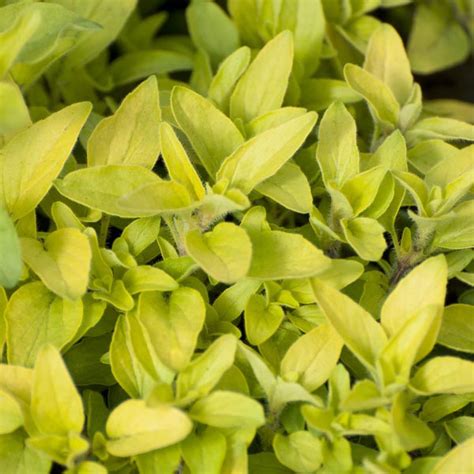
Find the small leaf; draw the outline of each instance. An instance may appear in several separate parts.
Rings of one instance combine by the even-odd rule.
[[[359,171],[359,153],[356,140],[356,125],[353,118],[341,102],[335,102],[328,108],[323,117],[319,129],[319,140],[316,157],[322,173],[323,179],[326,184],[333,180],[339,188],[348,179],[356,175]]]
[[[256,401],[243,395],[237,393],[224,391],[215,391],[196,402],[191,408],[189,414],[191,418],[201,423],[211,426],[222,428],[256,428],[263,425],[265,421],[263,407]]]
[[[318,303],[329,321],[351,351],[369,368],[373,368],[377,359],[387,340],[386,336],[382,328],[369,313],[348,297],[324,283],[316,279],[312,279],[311,282]]]
[[[33,374],[33,379],[31,397],[31,412],[34,422],[42,434],[50,434],[65,435],[70,432],[81,433],[83,428],[85,418],[81,398],[75,387],[73,382],[57,349],[50,345],[45,345],[38,353]]]
[[[442,320],[440,331],[438,335],[437,343],[449,348],[463,352],[474,353],[474,335],[471,329],[474,321],[474,308],[472,305],[460,304],[453,304],[445,308]]]
[[[342,349],[343,343],[337,332],[328,324],[322,324],[306,334],[302,336],[289,348],[281,362],[280,373],[285,380],[292,382],[298,382],[310,392],[314,391],[326,382],[337,363]]]
[[[266,298],[261,295],[250,295],[247,303],[244,314],[245,330],[248,341],[253,345],[260,345],[271,337],[277,330],[284,318],[284,311],[278,304],[274,303],[267,304]]]
[[[240,118],[246,123],[264,113],[278,108],[282,105],[293,63],[293,40],[290,32],[284,31],[268,42],[260,51],[254,60],[238,82],[230,99],[230,115],[232,119]]]
[[[175,408],[164,404],[156,407],[148,407],[144,400],[127,400],[114,409],[107,420],[106,431],[110,439],[107,443],[107,451],[114,456],[126,457],[148,452],[157,449],[172,445],[184,439],[192,430],[192,423],[186,414]]]
[[[225,158],[244,142],[244,138],[232,121],[210,102],[198,94],[185,87],[175,87],[172,92],[171,99],[171,107],[176,121],[188,138],[207,172],[214,177]]]
[[[20,242],[14,225],[8,214],[4,209],[0,207],[0,286],[7,288],[11,288],[15,286],[21,277],[22,267]]]
[[[101,120],[92,133],[87,143],[87,158],[89,166],[112,165],[139,165],[151,169],[157,160],[160,149],[160,144],[158,131],[161,115],[156,77],[152,76],[127,95],[113,116]]]
[[[459,470],[461,466],[466,474],[474,469],[474,460],[472,456],[472,452],[474,448],[474,437],[472,437],[448,452],[445,456],[441,458],[431,471],[431,474],[451,474]]]
[[[354,249],[361,258],[368,261],[379,261],[387,246],[386,242],[383,235],[385,230],[383,226],[374,219],[363,217],[357,217],[350,219],[343,219],[341,222],[344,234],[347,241]]]
[[[474,363],[463,359],[449,356],[435,357],[431,359],[418,369],[410,383],[410,387],[417,393],[428,395],[436,393],[447,393],[460,394],[469,393],[474,391]]]
[[[278,460],[284,465],[296,472],[312,472],[318,470],[323,460],[321,444],[320,440],[307,431],[297,431],[287,436],[277,433],[273,441],[273,447]]]
[[[249,237],[244,229],[232,223],[219,223],[212,231],[202,234],[197,230],[190,231],[186,234],[185,243],[186,249],[189,255],[211,276],[217,280],[227,283],[235,282],[246,275],[250,266],[252,254],[252,246]]]

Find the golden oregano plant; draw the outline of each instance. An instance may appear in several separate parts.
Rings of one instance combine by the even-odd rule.
[[[246,474],[320,473],[325,474],[457,474],[474,472],[474,289],[474,144],[474,106],[458,100],[423,98],[424,75],[462,63],[471,52],[472,2],[460,0],[245,0],[176,2],[156,0],[0,0],[0,473],[5,474]]]

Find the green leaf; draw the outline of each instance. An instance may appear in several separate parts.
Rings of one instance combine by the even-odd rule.
[[[343,340],[348,347],[369,369],[373,369],[381,351],[387,342],[387,338],[382,328],[369,313],[348,297],[324,283],[316,279],[312,279],[311,283],[318,303],[328,320]]]
[[[172,127],[165,122],[160,125],[160,136],[162,151],[162,155],[171,178],[185,187],[189,193],[193,200],[201,200],[204,196],[205,190],[200,178],[190,161],[183,146],[178,139]]]
[[[231,186],[241,189],[244,193],[248,193],[257,185],[274,175],[293,155],[303,143],[317,121],[317,114],[312,111],[259,134],[246,142],[239,147],[223,162],[217,174],[217,179],[227,178]]]
[[[431,471],[431,474],[451,474],[457,471],[459,472],[460,466],[466,474],[474,469],[474,460],[472,456],[472,451],[474,448],[474,437],[472,437],[451,450],[442,458],[438,462]]]
[[[464,395],[442,395],[431,397],[423,404],[423,409],[419,416],[425,421],[430,422],[435,422],[440,420],[446,416],[460,410],[471,402],[473,397],[471,393]]]
[[[429,118],[425,118],[416,123],[407,133],[407,141],[410,143],[418,142],[422,140],[437,139],[441,139],[446,141],[457,140],[463,140],[474,141],[474,125],[451,118],[435,117],[431,117]]]
[[[429,6],[422,4],[418,5],[415,13],[413,26],[411,32],[408,45],[408,52],[411,64],[414,71],[421,74],[430,74],[451,67],[464,61],[469,54],[470,50],[469,38],[459,22],[455,19],[448,4],[438,3]]]
[[[49,234],[43,243],[33,239],[27,238],[21,238],[22,253],[23,259],[33,272],[37,274],[48,289],[62,298],[74,300],[84,295],[87,290],[92,255],[88,238],[78,230],[73,228],[63,228]]]
[[[83,309],[82,300],[72,301],[61,299],[52,293],[40,282],[33,282],[22,286],[11,296],[5,311],[5,318],[7,322],[7,351],[9,363],[31,367],[34,363],[42,346],[50,343],[60,350],[73,338],[81,324]]]
[[[250,296],[246,305],[244,314],[245,330],[248,341],[253,345],[259,345],[266,341],[276,332],[284,318],[285,314],[281,306],[275,303],[267,304],[266,298],[261,295],[255,294]]]
[[[123,27],[127,19],[137,4],[137,0],[82,0],[78,2],[74,0],[55,0],[54,3],[58,3],[93,22],[101,26],[100,30],[88,33],[82,35],[79,41],[74,45],[74,49],[69,53],[65,59],[65,67],[76,67],[90,62],[113,41],[114,41]]]
[[[249,269],[252,256],[252,245],[246,231],[242,228],[232,223],[227,223],[223,222],[215,226],[212,231],[202,234],[197,230],[193,230],[187,233],[185,239],[185,246],[188,253],[209,275],[219,281],[227,283],[233,283],[246,275]]]
[[[336,186],[340,187],[350,178],[356,175],[359,171],[359,153],[356,140],[356,125],[353,118],[341,102],[335,102],[328,108],[323,117],[319,129],[319,141],[317,149],[316,157],[320,167],[325,184],[334,181]]]
[[[410,64],[401,38],[395,29],[387,23],[383,23],[371,36],[367,49],[364,65],[364,69],[372,74],[382,81],[390,88],[399,104],[402,105],[406,103],[411,94],[413,83],[413,77],[411,73]]]
[[[306,176],[297,165],[291,162],[287,162],[272,176],[259,184],[255,188],[258,192],[280,204],[284,207],[298,213],[306,214],[311,211],[313,198],[310,185]]]
[[[141,84],[125,97],[117,111],[111,116],[100,121],[93,131],[87,143],[87,158],[89,166],[114,165],[139,165],[151,169],[157,160],[160,150],[160,141],[158,131],[161,115],[158,92],[157,79],[153,76]]]
[[[184,439],[192,430],[192,422],[185,413],[173,407],[164,404],[154,407],[148,407],[144,400],[127,400],[114,409],[107,420],[106,431],[110,439],[107,443],[107,451],[114,456],[123,457],[132,456],[172,445]]]
[[[247,68],[250,62],[250,50],[247,46],[243,46],[231,54],[220,64],[218,69],[209,86],[208,96],[223,112],[227,113],[228,111],[230,98],[235,85]]]
[[[158,449],[141,454],[134,457],[140,474],[174,474],[179,467],[181,458],[180,445],[176,444],[168,447]]]
[[[289,382],[298,382],[310,392],[314,391],[327,381],[339,358],[343,343],[337,332],[328,324],[322,324],[296,340],[289,348],[281,362],[280,371],[282,377]]]
[[[129,293],[132,295],[146,291],[171,291],[176,290],[179,286],[175,279],[174,279],[164,271],[149,265],[142,265],[130,268],[123,276],[123,282]]]
[[[469,393],[474,391],[474,363],[463,359],[449,356],[444,356],[440,357],[435,357],[431,359],[418,369],[410,383],[410,387],[417,393],[428,395],[436,393],[447,393],[460,394]]]
[[[51,460],[26,444],[25,433],[18,429],[16,432],[4,435],[0,435],[0,468],[2,472],[20,474],[30,474],[34,472],[36,474],[49,474],[51,467]]]
[[[449,420],[444,423],[445,428],[447,432],[453,441],[459,444],[474,436],[474,418],[469,416],[462,416]]]
[[[279,108],[282,104],[288,84],[293,62],[293,40],[290,32],[284,31],[271,40],[264,46],[239,80],[230,99],[230,115],[232,119],[241,118],[245,123],[266,112]]]
[[[216,430],[208,429],[201,434],[191,434],[181,445],[182,454],[186,464],[192,472],[200,472],[208,474],[220,474],[226,452],[226,438]]]
[[[145,327],[151,339],[154,348],[161,361],[170,368],[176,371],[184,369],[189,363],[193,354],[198,336],[203,326],[205,314],[205,305],[201,295],[196,289],[182,287],[173,291],[167,299],[159,292],[141,293],[138,304],[138,318]]]
[[[304,81],[301,86],[301,102],[303,106],[311,110],[320,111],[326,109],[334,102],[340,102],[344,104],[350,104],[358,102],[362,100],[361,96],[350,88],[345,81],[335,79],[317,78],[312,78]]]
[[[224,391],[215,391],[199,400],[191,407],[189,414],[191,418],[201,423],[211,426],[222,428],[256,428],[263,425],[265,421],[263,407],[256,401],[243,395],[237,393]]]
[[[242,135],[233,122],[210,102],[198,94],[185,87],[174,87],[171,96],[171,106],[175,120],[188,138],[207,172],[214,177],[225,158],[244,142]]]
[[[91,105],[87,103],[78,103],[65,108],[34,124],[25,130],[20,132],[0,150],[0,202],[10,213],[13,219],[19,219],[32,211],[48,192],[54,179],[58,176],[72,149],[79,133],[91,110]]]
[[[131,321],[129,316],[119,316],[115,326],[110,347],[110,363],[113,375],[122,388],[133,398],[140,398],[148,395],[151,391],[156,382],[145,369],[138,358],[133,346]]]
[[[273,447],[278,460],[284,465],[296,472],[312,472],[318,470],[323,460],[321,444],[320,440],[307,431],[297,431],[287,436],[277,433],[273,441]]]
[[[371,107],[371,109],[378,120],[387,128],[393,128],[398,122],[400,110],[400,106],[395,97],[391,89],[380,79],[371,73],[354,64],[347,64],[344,68],[344,76],[347,82],[352,89],[363,96],[367,101]]]
[[[1,146],[18,132],[32,124],[29,111],[19,87],[12,81],[4,80],[0,80],[0,101],[2,104],[2,116],[0,116],[0,146]]]
[[[202,49],[209,54],[212,64],[216,66],[239,46],[239,36],[235,25],[220,6],[211,2],[193,2],[186,10],[186,17],[189,30],[192,40],[198,49]]]
[[[46,345],[38,352],[33,373],[33,379],[31,395],[31,413],[35,424],[41,433],[55,435],[66,435],[70,432],[81,433],[85,420],[82,399],[77,391],[58,350],[51,345]]]
[[[344,235],[348,243],[352,246],[359,256],[365,260],[372,261],[379,261],[387,246],[386,242],[383,235],[385,231],[384,227],[374,219],[365,217],[356,217],[349,219],[343,219],[341,222]]]
[[[20,406],[16,399],[6,391],[0,389],[0,435],[2,435],[13,432],[23,425],[24,421],[24,417]]]
[[[233,364],[237,345],[236,338],[230,334],[226,334],[221,336],[210,345],[207,350],[192,361],[178,376],[176,384],[177,388],[177,398],[189,400],[207,395],[218,382],[222,376]]]
[[[11,288],[15,286],[21,277],[22,267],[20,242],[15,228],[8,214],[4,209],[0,207],[0,286],[7,288]]]
[[[97,209],[109,214],[127,218],[134,217],[145,217],[189,206],[191,202],[189,196],[184,187],[176,183],[163,180],[151,171],[141,166],[125,165],[108,165],[82,169],[70,173],[62,180],[56,182],[55,186],[61,194],[74,201],[93,209]]]
[[[110,64],[110,72],[115,86],[119,86],[147,78],[152,75],[161,75],[181,71],[190,71],[193,67],[192,57],[187,53],[179,51],[155,50],[147,50],[143,51],[137,51],[124,54],[119,57]]]
[[[300,235],[279,231],[271,231],[257,231],[249,232],[253,250],[251,265],[247,275],[248,277],[257,278],[261,280],[273,280],[297,278],[301,278],[315,276],[329,268],[331,261],[318,249]]]
[[[433,305],[440,309],[444,306],[447,280],[447,264],[443,255],[430,258],[413,269],[406,277],[401,280],[387,298],[381,310],[381,322],[388,335],[394,335],[412,317],[426,307]],[[439,317],[430,330],[426,333],[423,341],[418,350],[415,361],[419,360],[430,352],[436,341],[441,321]]]
[[[460,304],[454,304],[445,308],[442,320],[440,331],[438,335],[437,343],[449,348],[463,352],[474,353],[474,335],[471,330],[474,319],[474,308],[472,305]]]

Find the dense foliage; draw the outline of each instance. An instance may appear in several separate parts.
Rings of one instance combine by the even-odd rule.
[[[474,331],[474,144],[474,106],[458,100],[424,100],[419,80],[465,61],[470,54],[473,14],[470,0],[246,0],[177,2],[154,0],[0,0],[0,466],[1,474],[106,474],[198,474],[373,473],[449,474],[474,472]]]

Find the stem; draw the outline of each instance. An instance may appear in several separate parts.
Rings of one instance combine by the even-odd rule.
[[[103,215],[101,219],[100,225],[99,236],[99,247],[105,247],[108,235],[108,233],[110,222],[110,216],[108,215]]]
[[[374,152],[377,146],[377,145],[381,130],[379,123],[375,120],[374,121],[374,128],[372,138],[371,137],[370,152],[372,153]]]

